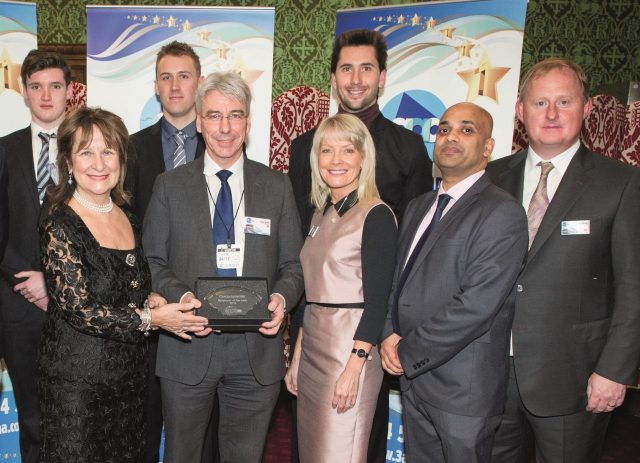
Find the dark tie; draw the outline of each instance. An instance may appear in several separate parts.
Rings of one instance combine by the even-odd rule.
[[[533,195],[530,202],[527,213],[528,222],[529,244],[529,248],[530,248],[536,235],[542,220],[550,202],[548,197],[547,188],[547,181],[549,173],[554,167],[551,162],[540,162],[536,165],[541,167],[541,173],[539,182]]]
[[[187,136],[182,131],[178,131],[174,133],[174,138],[177,146],[173,156],[173,167],[175,168],[186,163],[186,154],[185,147],[184,143]]]
[[[234,223],[232,195],[228,179],[233,173],[227,170],[221,170],[215,174],[220,178],[221,186],[217,198],[215,206],[213,224],[213,233],[214,249],[217,245],[224,244],[229,245],[234,243],[235,238],[234,231]],[[217,269],[217,276],[236,276],[236,269]]]
[[[42,145],[38,160],[37,171],[37,185],[40,205],[42,204],[46,193],[46,188],[51,179],[48,167],[49,161],[49,147],[50,139],[55,138],[55,134],[50,134],[43,132],[39,132],[38,137],[42,140]]]
[[[417,257],[432,231],[438,224],[447,205],[452,198],[446,194],[440,194],[438,198],[436,209],[433,217],[427,228],[417,242],[405,266],[400,275],[400,277],[395,289],[395,295],[394,304],[392,308],[392,321],[394,332],[401,335],[400,330],[398,305],[399,297],[407,278],[417,258]]]

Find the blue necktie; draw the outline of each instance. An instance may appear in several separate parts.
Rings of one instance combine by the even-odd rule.
[[[417,257],[432,231],[436,227],[440,220],[445,209],[452,198],[446,194],[441,194],[438,198],[436,209],[433,217],[430,223],[416,244],[404,268],[401,273],[395,292],[394,304],[392,307],[392,321],[394,332],[401,335],[400,329],[398,303],[400,294],[408,276],[412,269]]]
[[[41,151],[39,155],[36,174],[37,178],[37,185],[40,204],[42,205],[46,192],[46,188],[49,184],[51,179],[48,167],[49,163],[49,151],[50,139],[55,139],[55,134],[50,134],[43,132],[39,132],[38,135],[42,142]]]
[[[213,224],[213,236],[214,248],[217,249],[217,245],[222,245],[233,244],[235,240],[233,206],[232,195],[228,179],[233,173],[227,170],[221,170],[215,174],[220,178],[221,186],[217,198],[215,206]],[[217,269],[217,276],[236,276],[236,269]]]

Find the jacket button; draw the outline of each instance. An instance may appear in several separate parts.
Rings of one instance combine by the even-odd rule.
[[[518,284],[516,288],[517,290],[517,292],[523,292],[523,285],[519,284]]]

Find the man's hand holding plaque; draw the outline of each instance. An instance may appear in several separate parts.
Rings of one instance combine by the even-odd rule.
[[[285,310],[285,299],[279,294],[275,293],[270,296],[270,301],[267,308],[271,313],[272,321],[264,322],[258,331],[263,335],[272,336],[277,334],[284,320]]]
[[[214,330],[227,331],[260,331],[263,335],[275,334],[282,321],[284,308],[284,301],[279,297],[270,301],[266,278],[255,278],[216,277],[212,278],[199,278],[196,282],[196,296],[202,304],[198,311],[199,315],[207,317],[209,321],[208,326]]]

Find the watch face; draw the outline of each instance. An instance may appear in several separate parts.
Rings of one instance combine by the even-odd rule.
[[[361,358],[367,357],[365,356],[367,355],[364,349],[358,349],[357,352],[357,356]]]

